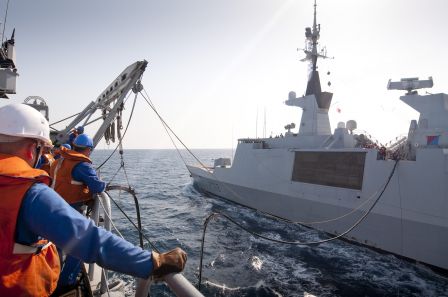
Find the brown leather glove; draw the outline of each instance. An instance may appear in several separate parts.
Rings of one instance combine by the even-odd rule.
[[[181,272],[184,268],[187,260],[187,255],[181,248],[176,248],[168,252],[159,254],[159,253],[152,251],[152,255],[153,269],[152,275],[157,278],[160,278],[168,274]]]

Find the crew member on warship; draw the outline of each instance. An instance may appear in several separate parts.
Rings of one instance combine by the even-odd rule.
[[[50,172],[50,168],[53,163],[55,160],[55,159],[51,152],[51,148],[49,147],[45,147],[44,146],[42,155],[40,158],[38,164],[36,168],[41,169],[45,171],[49,174]]]
[[[89,157],[93,149],[93,140],[86,134],[81,134],[75,138],[73,150],[61,150],[61,157],[52,164],[50,171],[50,175],[53,179],[52,188],[59,194],[74,208],[81,211],[83,206],[93,201],[93,195],[104,191],[106,183],[99,178],[95,170],[92,166],[92,162]]]
[[[103,192],[105,188],[105,183],[99,179],[95,170],[91,165],[91,161],[89,157],[93,148],[93,140],[86,134],[80,134],[73,141],[73,150],[62,149],[60,153],[62,157],[55,161],[50,170],[50,175],[53,179],[52,188],[59,194],[74,208],[80,212],[94,201],[94,194]],[[59,280],[58,287],[66,287],[75,284],[82,267],[82,261],[72,256],[68,255],[63,262],[62,268]]]
[[[64,143],[58,147],[54,147],[53,150],[53,156],[55,160],[59,159],[61,156],[61,151],[66,150],[71,150],[71,146],[67,143]]]
[[[0,223],[2,227],[0,234],[0,296],[48,296],[55,290],[60,270],[60,260],[55,245],[62,249],[65,253],[89,263],[96,263],[104,268],[144,279],[152,275],[160,277],[170,273],[183,271],[186,261],[186,253],[179,248],[163,254],[143,250],[101,228],[96,227],[91,220],[87,219],[67,204],[49,185],[51,180],[45,171],[34,168],[40,156],[43,147],[51,145],[48,122],[43,115],[31,107],[21,104],[12,104],[0,108],[0,190],[2,194],[0,201]]]
[[[75,129],[73,129],[69,135],[68,144],[73,147],[73,143],[77,136],[78,136],[84,133],[84,128],[83,126],[79,126]]]

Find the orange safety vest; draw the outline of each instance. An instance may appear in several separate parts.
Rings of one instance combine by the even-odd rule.
[[[23,159],[15,156],[0,154],[0,190],[1,194],[0,203],[0,283],[0,296],[49,296],[56,288],[60,272],[60,260],[55,245],[49,242],[41,240],[30,246],[22,245],[15,242],[15,233],[19,211],[24,197],[29,188],[35,183],[41,182],[49,185],[51,180],[45,171],[31,168]]]
[[[43,155],[45,159],[45,163],[42,164],[41,169],[45,171],[49,174],[50,174],[50,169],[51,165],[55,160],[52,154],[48,153]]]
[[[61,158],[54,161],[50,169],[50,175],[53,179],[52,188],[59,194],[70,204],[81,202],[85,202],[93,200],[92,195],[86,185],[79,181],[73,180],[72,173],[73,168],[79,163],[84,162],[92,163],[92,161],[86,156],[78,152],[71,150],[61,150]]]

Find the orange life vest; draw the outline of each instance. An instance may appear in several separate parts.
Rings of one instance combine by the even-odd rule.
[[[50,175],[53,179],[52,188],[66,200],[70,204],[93,200],[92,195],[86,185],[79,181],[73,180],[72,173],[73,168],[79,163],[84,162],[92,163],[92,161],[86,156],[78,152],[71,150],[61,150],[61,158],[54,161],[50,169]]]
[[[55,160],[52,154],[48,153],[43,155],[45,160],[46,161],[42,164],[41,169],[45,171],[49,174],[50,174],[50,169],[51,165]]]
[[[39,241],[31,246],[22,245],[15,243],[15,234],[18,214],[24,197],[29,188],[35,183],[40,182],[49,185],[51,180],[45,171],[31,168],[23,159],[9,155],[0,154],[0,190],[1,194],[0,205],[0,296],[48,296],[55,290],[59,276],[60,270],[60,260],[55,246],[47,241]],[[48,244],[43,248],[44,242]],[[36,248],[38,245],[43,249]]]

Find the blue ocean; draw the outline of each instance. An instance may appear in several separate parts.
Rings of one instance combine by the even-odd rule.
[[[448,296],[448,278],[422,265],[411,262],[361,246],[338,240],[311,247],[305,247],[279,244],[255,237],[223,218],[217,217],[209,223],[205,237],[201,292],[206,296]],[[121,165],[120,155],[116,152],[100,171],[102,179],[115,185],[131,185],[135,190],[139,200],[143,232],[159,250],[164,251],[180,246],[189,254],[184,276],[197,286],[198,280],[204,219],[214,212],[224,213],[247,228],[268,237],[285,240],[314,240],[326,238],[324,234],[302,226],[283,223],[252,210],[215,197],[206,196],[195,189],[184,162],[195,163],[186,151],[166,150],[125,150],[123,155],[124,167],[117,172]],[[116,227],[125,238],[138,246],[139,242],[138,232],[113,203],[112,211]],[[129,216],[136,223],[135,205],[132,196],[124,192],[111,191],[112,198]],[[231,157],[231,150],[193,150],[194,154],[205,164],[213,164],[214,157]],[[151,296],[174,296],[162,283],[151,287]],[[112,150],[96,150],[92,156],[95,164],[99,165],[111,154]],[[130,283],[127,291],[132,294],[132,277],[116,275]],[[145,239],[145,249],[151,247]]]

